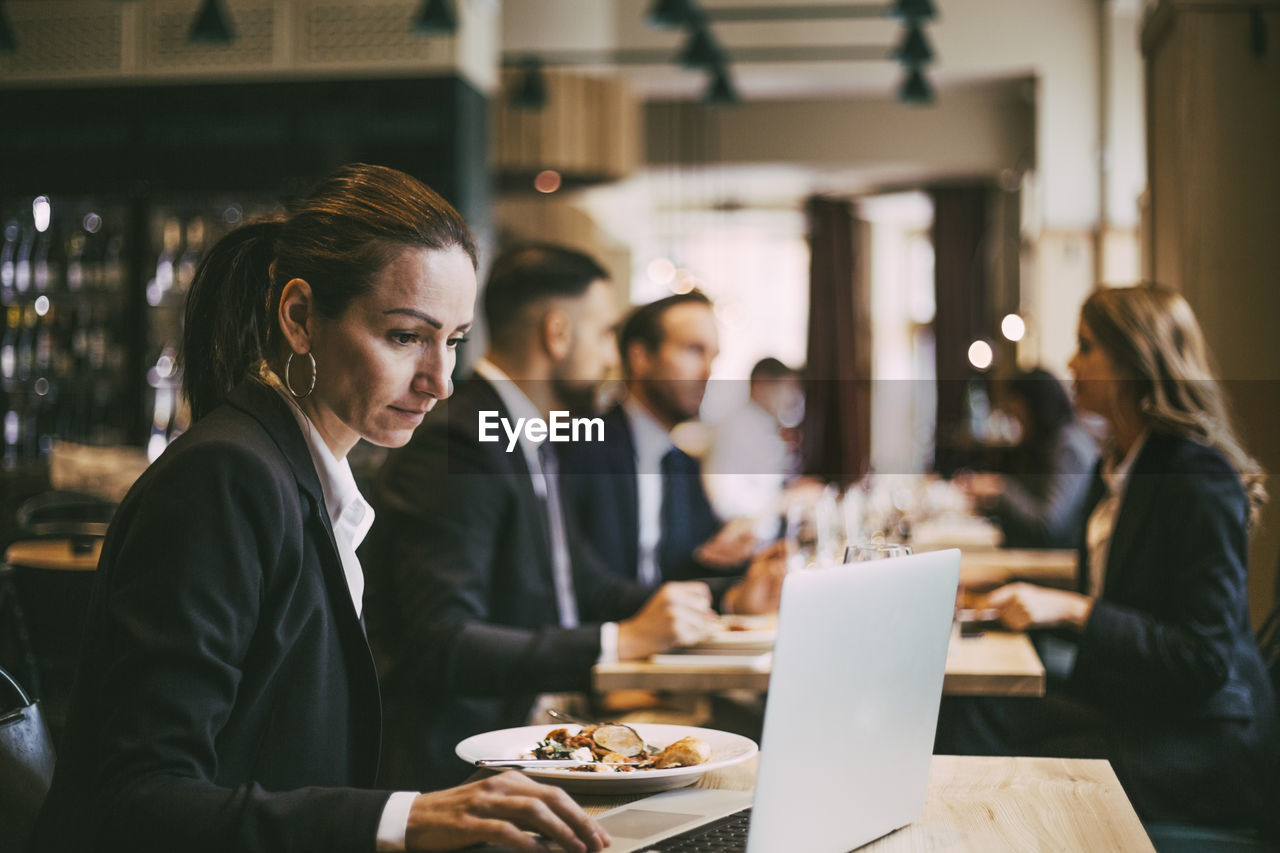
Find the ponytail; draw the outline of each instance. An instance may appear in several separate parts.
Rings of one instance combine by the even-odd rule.
[[[274,244],[284,224],[278,220],[268,220],[245,225],[229,233],[215,244],[201,261],[189,289],[185,311],[182,355],[183,387],[195,421],[212,410],[266,353],[267,333],[272,321],[268,316],[268,304],[271,287],[270,268],[275,256]]]

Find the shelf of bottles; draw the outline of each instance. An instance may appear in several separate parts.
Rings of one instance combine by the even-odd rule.
[[[122,443],[129,415],[119,403],[127,393],[125,313],[128,271],[125,250],[126,213],[123,205],[103,205],[88,199],[65,199],[40,196],[6,203],[0,211],[4,242],[0,245],[0,299],[4,324],[0,344],[2,466],[8,470],[47,459],[56,436],[83,443],[105,444]]]
[[[153,459],[189,425],[190,414],[181,392],[180,344],[188,289],[205,250],[229,231],[248,219],[271,215],[276,211],[273,203],[263,200],[245,200],[244,193],[231,197],[222,198],[211,196],[157,198],[150,207],[148,244],[153,262],[146,271],[144,287],[146,314],[144,326],[146,385],[143,403],[150,421],[147,443],[148,456]]]

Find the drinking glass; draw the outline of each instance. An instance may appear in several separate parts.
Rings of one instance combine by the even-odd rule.
[[[905,544],[881,542],[864,542],[845,548],[844,563],[861,562],[907,556],[912,553],[911,548]]]

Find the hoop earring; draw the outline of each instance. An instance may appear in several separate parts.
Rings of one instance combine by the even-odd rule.
[[[310,383],[305,392],[299,393],[292,387],[290,376],[291,363],[296,353],[290,352],[285,364],[284,375],[283,379],[285,387],[295,399],[304,399],[312,393],[316,384],[316,361],[313,355],[309,352],[304,354],[309,358],[311,367],[311,378]]]

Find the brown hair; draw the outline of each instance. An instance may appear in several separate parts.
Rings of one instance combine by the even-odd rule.
[[[1154,285],[1095,290],[1081,308],[1081,319],[1113,361],[1124,379],[1116,393],[1130,393],[1150,427],[1220,449],[1238,474],[1249,498],[1253,518],[1266,499],[1262,470],[1243,448],[1232,426],[1228,405],[1212,366],[1212,358],[1191,307],[1181,295],[1171,289]]]
[[[475,242],[461,216],[439,195],[412,176],[387,167],[351,163],[336,170],[322,180],[282,218],[243,225],[216,243],[201,261],[190,288],[186,306],[183,351],[183,385],[195,419],[205,415],[277,345],[279,301],[285,284],[296,277],[309,283],[318,313],[328,318],[340,317],[354,299],[368,291],[378,273],[406,246],[440,250],[458,247],[465,251],[475,266],[477,257]]]

